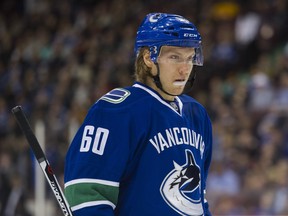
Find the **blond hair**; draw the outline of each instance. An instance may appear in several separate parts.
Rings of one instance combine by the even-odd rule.
[[[144,54],[148,51],[149,53],[149,49],[148,47],[144,47],[140,49],[135,62],[135,71],[134,76],[136,81],[146,84],[147,84],[147,77],[151,77],[151,68],[146,65],[143,58],[144,58]]]

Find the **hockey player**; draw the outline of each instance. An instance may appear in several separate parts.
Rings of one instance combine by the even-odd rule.
[[[181,16],[172,14],[154,13],[146,16],[138,29],[135,46],[136,59],[135,64],[135,73],[136,81],[133,86],[115,89],[102,96],[90,109],[84,121],[71,144],[66,157],[65,178],[65,194],[75,216],[156,216],[191,215],[210,215],[207,202],[205,198],[205,184],[211,159],[212,149],[212,132],[210,120],[204,108],[197,101],[182,93],[192,86],[195,76],[192,72],[193,66],[203,64],[201,37],[195,26],[189,21]]]

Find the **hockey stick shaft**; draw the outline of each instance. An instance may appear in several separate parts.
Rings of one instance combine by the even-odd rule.
[[[13,113],[29,144],[41,168],[45,175],[46,179],[48,182],[54,194],[57,201],[61,208],[64,215],[67,216],[73,216],[73,215],[70,208],[68,203],[63,193],[55,175],[38,141],[21,107],[22,106],[17,106],[12,109],[12,113]]]

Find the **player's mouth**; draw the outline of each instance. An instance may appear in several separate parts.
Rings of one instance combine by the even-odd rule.
[[[182,86],[186,85],[187,80],[185,79],[178,79],[174,81],[173,84],[175,86]]]

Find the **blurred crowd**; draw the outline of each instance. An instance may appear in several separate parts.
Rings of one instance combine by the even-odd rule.
[[[35,175],[33,157],[28,144],[10,111],[14,106],[21,105],[33,128],[40,119],[45,124],[45,153],[61,184],[63,175],[65,154],[71,139],[86,113],[87,109],[103,94],[115,87],[131,85],[133,81],[134,62],[135,58],[133,50],[136,30],[144,16],[150,12],[165,12],[183,15],[195,23],[202,36],[205,60],[204,67],[197,68],[197,79],[190,94],[206,107],[213,123],[214,143],[213,159],[207,182],[207,195],[213,215],[288,215],[288,2],[284,0],[179,0],[175,1],[159,0],[113,0],[109,1],[99,0],[5,0],[0,2],[0,216],[28,216],[33,214],[29,205],[34,198]],[[47,199],[53,200],[53,194],[47,189]]]

